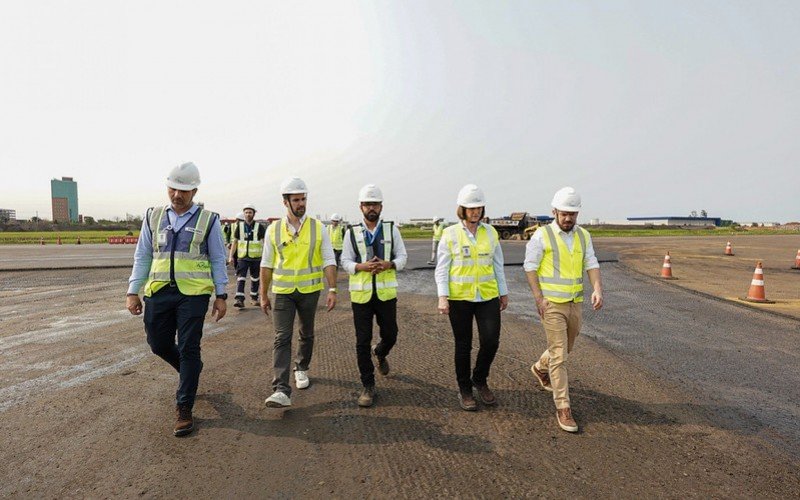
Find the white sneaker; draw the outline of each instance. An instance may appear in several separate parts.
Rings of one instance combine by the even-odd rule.
[[[310,383],[310,381],[305,371],[297,370],[294,373],[296,385],[296,389],[304,389],[308,387]]]
[[[265,400],[265,406],[272,408],[280,408],[287,407],[291,406],[291,400],[289,396],[282,392],[277,391]]]

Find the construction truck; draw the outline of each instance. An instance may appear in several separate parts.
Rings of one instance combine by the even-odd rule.
[[[515,212],[510,215],[499,218],[490,218],[488,223],[496,229],[501,239],[521,239],[528,240],[539,226],[547,224],[553,221],[553,217],[542,215],[535,216],[531,215],[527,212]]]

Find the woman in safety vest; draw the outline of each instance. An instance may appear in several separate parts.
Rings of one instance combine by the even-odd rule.
[[[485,197],[483,191],[474,184],[468,184],[459,191],[457,202],[457,215],[461,222],[444,229],[438,250],[435,277],[439,296],[438,307],[440,314],[448,314],[455,339],[455,368],[459,391],[459,400],[461,408],[467,411],[477,411],[477,404],[473,394],[473,386],[477,388],[479,398],[483,404],[493,406],[498,402],[487,384],[489,370],[499,346],[501,320],[500,313],[508,306],[508,292],[503,268],[504,260],[497,233],[493,227],[481,222],[485,214]],[[480,346],[474,368],[471,372],[472,327],[473,319],[477,322]]]

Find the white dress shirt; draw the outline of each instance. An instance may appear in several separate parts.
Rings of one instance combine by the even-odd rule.
[[[443,234],[437,249],[437,262],[435,272],[435,278],[438,296],[449,296],[449,272],[452,259],[450,248]],[[500,296],[508,295],[508,290],[504,270],[504,258],[501,247],[498,240],[493,257],[493,266]],[[476,242],[476,236],[470,232],[462,220],[459,224],[472,243]],[[481,298],[480,291],[476,291],[476,296],[473,302],[482,302],[488,300]],[[488,231],[492,231],[492,227],[484,223],[479,224],[485,226]]]
[[[396,224],[392,224],[392,247],[395,258],[390,261],[394,263],[395,271],[400,271],[405,268],[407,261],[407,252],[399,230]],[[341,258],[342,267],[351,275],[356,274],[357,254],[352,244],[350,235],[351,229],[348,229],[344,235],[343,248]],[[364,229],[374,237],[375,232],[382,224],[383,220],[379,219],[373,231],[369,230],[364,222]],[[391,259],[391,256],[385,256],[387,260]]]
[[[544,228],[540,228],[533,235],[526,245],[525,257],[523,268],[525,272],[537,271],[540,265],[544,252],[544,244],[545,232]],[[579,226],[576,224],[570,232],[562,231],[555,220],[550,224],[556,236],[561,238],[571,252],[573,248],[576,231]],[[595,254],[591,237],[590,235],[586,241],[586,247],[584,250],[584,270],[587,270],[599,268],[599,264]]]
[[[322,226],[322,236],[321,251],[323,262],[323,268],[336,265],[336,261],[331,242],[329,232]],[[264,240],[264,245],[260,267],[273,269],[275,256],[271,238],[272,230],[268,226]],[[286,226],[291,234],[297,236],[308,218],[305,214],[300,220],[300,229],[296,229],[288,220],[288,216],[282,217],[282,224]],[[321,222],[317,220],[317,223],[323,226]],[[271,224],[276,224],[276,220]]]

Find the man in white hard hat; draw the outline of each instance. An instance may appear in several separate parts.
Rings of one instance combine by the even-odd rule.
[[[437,263],[435,273],[438,295],[438,312],[449,316],[455,342],[455,369],[459,392],[458,397],[461,408],[466,411],[476,411],[478,407],[472,391],[474,386],[482,403],[488,406],[497,405],[497,399],[488,386],[489,371],[498,349],[501,326],[501,313],[508,306],[508,292],[504,270],[504,259],[497,232],[491,225],[481,222],[485,214],[486,199],[482,190],[474,184],[468,184],[458,192],[456,214],[461,222],[445,229],[437,251]],[[477,324],[480,345],[474,368],[470,374],[473,331],[473,318]]]
[[[363,218],[362,223],[349,227],[345,234],[342,257],[342,266],[350,274],[349,287],[356,338],[357,363],[363,388],[358,400],[358,406],[371,407],[376,394],[375,389],[374,365],[371,356],[376,358],[379,372],[385,377],[390,370],[387,358],[397,339],[398,329],[396,316],[397,304],[397,284],[396,273],[405,267],[407,260],[405,245],[398,229],[393,222],[382,220],[383,196],[381,190],[372,183],[363,187],[359,193],[359,203]],[[372,346],[373,317],[378,321],[380,342]]]
[[[436,261],[436,255],[439,243],[441,239],[444,228],[444,219],[439,217],[434,217],[432,227],[432,240],[431,257],[427,264],[433,265]]]
[[[212,317],[219,321],[226,313],[226,286],[228,281],[225,266],[225,249],[218,215],[202,208],[193,202],[200,180],[199,171],[193,163],[185,163],[171,170],[166,182],[170,205],[149,208],[144,218],[134,257],[134,263],[127,294],[127,309],[134,315],[142,314],[143,306],[139,296],[140,290],[144,287],[144,324],[148,342],[153,352],[171,365],[179,373],[179,383],[176,395],[176,423],[173,431],[175,436],[185,436],[194,430],[192,412],[202,366],[200,347],[204,320],[212,293],[216,295],[212,309]]]
[[[328,286],[326,305],[328,312],[336,306],[336,263],[328,232],[324,230],[322,222],[305,214],[308,190],[304,180],[293,176],[281,183],[280,190],[287,215],[271,224],[267,232],[261,264],[261,285],[260,294],[262,311],[268,315],[273,308],[268,293],[270,285],[275,296],[273,320],[275,331],[273,354],[274,378],[272,382],[274,393],[265,400],[266,407],[280,408],[291,406],[289,375],[293,368],[296,388],[305,390],[310,384],[308,373],[313,351],[315,314],[320,293],[323,289],[323,274]],[[291,345],[295,315],[299,316],[299,344],[297,356],[292,367],[291,354]]]
[[[582,200],[573,187],[564,187],[555,193],[552,202],[554,220],[551,224],[538,228],[527,244],[524,267],[547,338],[547,348],[532,367],[531,371],[545,390],[552,391],[557,413],[557,422],[561,429],[570,432],[578,432],[578,426],[571,412],[566,361],[580,330],[582,320],[583,284],[583,272],[587,272],[592,285],[591,304],[593,310],[599,310],[603,305],[602,287],[599,266],[589,232],[576,224]]]
[[[237,291],[235,297],[234,308],[244,308],[246,280],[249,271],[251,282],[250,296],[254,305],[259,306],[258,298],[260,275],[260,263],[263,252],[263,244],[267,227],[254,219],[256,212],[255,206],[251,204],[246,204],[243,209],[244,220],[238,221],[232,233],[232,242],[228,261],[231,262],[236,258]]]
[[[342,218],[339,214],[335,213],[330,216],[331,224],[327,228],[336,259],[337,268],[341,266],[341,258],[343,247],[343,241],[345,228],[341,224]]]

